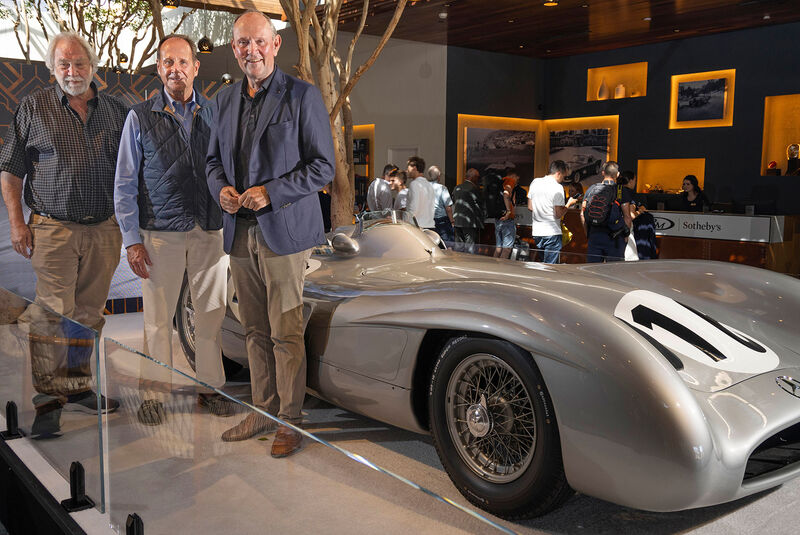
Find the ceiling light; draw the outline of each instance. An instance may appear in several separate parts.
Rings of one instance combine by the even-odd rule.
[[[513,23],[515,22],[514,19],[510,19],[509,18],[508,23]]]
[[[766,14],[762,17],[764,21],[765,20],[770,20],[771,18],[772,17],[768,14]]]
[[[199,53],[208,54],[212,53],[214,48],[213,44],[207,36],[204,36],[198,41],[197,45]]]
[[[585,3],[580,6],[583,8],[589,8],[589,4]]]
[[[544,1],[543,5],[549,7],[557,6],[558,4],[558,0],[544,0]]]
[[[174,9],[180,6],[180,0],[161,0],[161,3],[164,8],[170,9]]]
[[[681,30],[676,28],[674,29],[673,30],[674,33],[679,33],[680,31]]]
[[[438,17],[440,21],[440,22],[444,22],[448,18],[448,14],[447,10],[443,10],[438,13]]]
[[[646,16],[648,17],[643,17],[642,21],[651,21],[652,19],[652,17]]]

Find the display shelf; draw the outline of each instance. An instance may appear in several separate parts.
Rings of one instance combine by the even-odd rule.
[[[765,98],[761,169],[760,174],[765,175],[769,162],[775,161],[781,175],[786,175],[788,166],[786,148],[793,143],[800,143],[800,123],[798,119],[800,115],[800,94],[789,94],[791,95],[770,96]]]
[[[370,178],[375,176],[373,167],[374,157],[374,138],[375,124],[367,124],[365,125],[354,125],[353,130],[353,140],[354,170],[356,175],[362,176]]]
[[[705,158],[683,158],[681,159],[642,159],[638,160],[637,179],[637,192],[650,193],[662,192],[669,193],[676,193],[682,191],[682,183],[685,176],[691,174],[696,176],[701,190],[704,185]]]
[[[587,101],[627,98],[634,98],[646,96],[648,65],[647,61],[603,67],[591,68],[587,69]]]

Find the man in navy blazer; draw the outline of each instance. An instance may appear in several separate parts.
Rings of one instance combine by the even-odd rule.
[[[275,66],[275,58],[282,42],[270,20],[261,13],[253,11],[240,15],[234,23],[232,49],[246,79],[220,92],[216,98],[217,112],[207,157],[207,177],[210,192],[224,211],[224,250],[230,254],[230,265],[239,305],[240,318],[245,329],[254,405],[295,425],[302,423],[301,409],[305,393],[306,365],[302,319],[302,292],[306,265],[312,247],[325,242],[322,218],[317,192],[335,177],[334,153],[328,114],[317,88],[284,73]],[[223,441],[243,440],[274,428],[273,421],[257,413],[253,413],[222,435]],[[289,456],[301,447],[301,435],[287,426],[280,426],[271,449],[272,457]]]

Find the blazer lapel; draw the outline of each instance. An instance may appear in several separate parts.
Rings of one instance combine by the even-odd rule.
[[[231,149],[228,153],[228,168],[230,171],[228,181],[235,186],[235,152],[237,147],[239,131],[239,125],[242,93],[242,84],[248,83],[246,78],[233,86],[230,91],[232,101],[230,117],[228,118],[229,124],[229,134],[231,137]]]

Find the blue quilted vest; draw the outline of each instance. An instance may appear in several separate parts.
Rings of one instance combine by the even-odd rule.
[[[138,199],[140,228],[150,230],[189,231],[197,224],[204,230],[217,230],[222,228],[222,216],[220,208],[210,196],[206,180],[205,165],[212,121],[212,103],[196,92],[191,136],[187,135],[179,118],[172,113],[171,106],[166,105],[163,89],[153,98],[131,107],[139,119],[143,152],[143,162],[140,168],[139,193]]]

